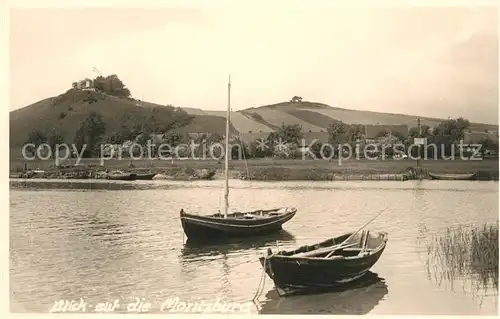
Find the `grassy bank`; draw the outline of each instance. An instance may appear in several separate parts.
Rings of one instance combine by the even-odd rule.
[[[328,161],[320,160],[294,160],[272,159],[252,159],[245,161],[234,160],[229,163],[230,174],[234,179],[243,176],[255,180],[321,180],[350,179],[378,179],[390,179],[389,175],[406,174],[409,168],[416,168],[416,161],[406,160],[345,160],[341,162],[337,160]],[[158,174],[187,176],[192,175],[201,170],[217,171],[215,178],[221,178],[225,163],[214,160],[177,160],[173,161],[155,160],[106,160],[101,167],[99,159],[83,159],[80,163],[87,166],[94,166],[93,170],[117,170],[143,172],[153,172]],[[498,180],[498,159],[487,159],[479,161],[472,161],[456,160],[452,161],[438,160],[421,161],[425,179],[425,172],[442,173],[477,173],[478,179],[485,180]],[[13,159],[10,163],[10,173],[22,172],[26,163],[29,169],[55,170],[53,161],[28,161]]]

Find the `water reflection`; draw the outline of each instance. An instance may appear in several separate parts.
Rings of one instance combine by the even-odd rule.
[[[193,241],[188,239],[181,250],[181,255],[182,261],[187,262],[191,260],[197,260],[201,257],[218,256],[229,254],[237,253],[241,251],[246,251],[254,249],[258,249],[271,246],[282,245],[286,245],[295,243],[295,237],[289,232],[284,229],[279,232],[267,235],[249,238],[232,238],[225,241],[220,241],[212,242],[208,245],[198,241]]]
[[[97,180],[39,180],[20,179],[16,180],[9,180],[10,188],[15,189],[26,189],[31,191],[42,190],[70,190],[91,191],[106,190],[110,191],[133,190],[165,189],[179,188],[175,185],[161,184],[149,181],[119,181]]]
[[[297,295],[286,297],[279,297],[277,293],[274,289],[269,291],[265,296],[267,299],[259,304],[259,314],[332,314],[355,315],[361,315],[369,313],[388,293],[388,288],[384,279],[379,277],[376,273],[369,272],[364,276],[354,282],[341,286],[322,294],[306,295]]]
[[[222,293],[227,296],[230,296],[232,292],[232,287],[230,277],[230,272],[231,268],[228,262],[228,255],[223,253],[222,258],[222,270],[221,283]]]
[[[435,287],[434,283],[427,281],[423,263],[414,249],[418,223],[423,222],[437,229],[459,223],[494,221],[498,218],[498,183],[455,183],[428,182],[415,193],[412,182],[304,183],[252,183],[252,189],[236,185],[235,198],[249,198],[248,203],[237,203],[243,207],[249,206],[252,195],[259,199],[262,206],[283,202],[304,212],[283,227],[289,232],[277,237],[253,238],[200,247],[189,242],[184,244],[178,213],[181,207],[193,211],[203,207],[217,207],[220,181],[188,183],[157,182],[151,191],[36,191],[16,190],[10,191],[10,274],[11,310],[25,312],[47,312],[55,300],[85,297],[92,304],[120,299],[124,304],[143,297],[156,304],[172,297],[177,297],[184,302],[225,300],[229,302],[248,302],[256,294],[262,269],[258,259],[268,247],[286,249],[317,242],[343,230],[359,228],[361,220],[370,220],[369,203],[391,202],[393,208],[374,221],[370,228],[384,228],[390,232],[390,248],[377,264],[375,272],[386,279],[392,291],[368,314],[496,314],[493,303],[486,297],[480,309],[470,296]],[[267,276],[261,301],[265,302],[261,313],[310,313],[314,312],[362,313],[372,297],[363,297],[377,293],[365,288],[324,295],[281,298],[280,306],[274,292],[264,297],[273,284]],[[353,302],[345,301],[355,291],[359,292]],[[299,191],[290,191],[291,185],[303,186]],[[157,190],[165,185],[169,190]],[[448,189],[462,188],[459,192]]]
[[[88,226],[82,229],[87,231],[88,236],[104,241],[117,241],[121,239],[127,232],[125,229],[125,225],[105,219],[100,219],[97,214],[89,217],[85,226]]]

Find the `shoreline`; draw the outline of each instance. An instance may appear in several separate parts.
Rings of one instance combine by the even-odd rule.
[[[499,158],[476,160],[420,160],[420,169],[417,170],[416,162],[411,160],[345,160],[340,164],[336,161],[284,159],[266,158],[268,159],[250,159],[246,161],[235,160],[229,161],[229,178],[234,179],[265,181],[302,181],[357,180],[397,180],[430,179],[429,173],[440,174],[476,174],[474,180],[499,180]],[[224,179],[224,163],[214,160],[178,160],[174,161],[150,160],[108,160],[101,167],[99,159],[82,159],[79,166],[71,165],[68,160],[64,163],[66,167],[55,167],[52,161],[27,161],[19,159],[11,159],[9,177],[14,178],[22,177],[28,171],[35,171],[39,170],[40,174],[35,174],[29,179],[87,179],[98,176],[102,178],[106,171],[110,172],[117,170],[130,173],[143,174],[158,174],[155,178],[160,179],[186,181],[193,180]]]
[[[120,191],[133,190],[170,190],[188,187],[203,188],[207,187],[220,189],[224,180],[147,180],[125,181],[90,179],[85,180],[63,179],[15,179],[13,178],[9,180],[9,191],[36,189],[87,191],[97,190],[111,191],[122,190]],[[287,188],[291,189],[304,188],[318,188],[327,189],[344,188],[346,187],[351,188],[355,187],[383,189],[389,187],[389,189],[415,189],[416,185],[421,189],[420,181],[414,180],[410,180],[404,183],[386,180],[382,180],[378,181],[374,180],[308,181],[304,180],[286,181],[244,181],[236,179],[229,179],[230,188],[235,189],[256,188]],[[434,181],[430,180],[425,183],[425,189],[439,189],[445,185],[452,185],[453,189],[462,188],[466,190],[470,187],[479,187],[474,185],[482,185],[489,188],[491,183],[498,185],[498,181],[470,181],[467,183],[456,183],[462,181]],[[495,185],[495,189],[499,188]]]
[[[421,160],[420,169],[416,170],[416,162],[408,160],[352,160],[344,161],[341,166],[337,162],[312,160],[274,159],[254,159],[246,161],[231,161],[229,167],[229,178],[234,179],[262,181],[315,181],[370,180],[392,180],[401,181],[419,179],[431,179],[428,173],[441,174],[470,174],[475,173],[473,180],[499,181],[499,159],[487,159],[479,161],[449,160]],[[99,165],[99,159],[84,159],[81,166],[55,167],[48,161],[11,161],[9,178],[44,179],[69,179],[74,180],[81,179],[86,180],[98,177],[102,179],[106,171],[120,170],[124,172],[135,173],[157,174],[154,179],[185,181],[196,180],[224,180],[224,164],[217,161],[207,161],[185,160],[172,162],[143,160],[129,161],[107,161],[104,166]],[[28,177],[25,170],[19,170],[23,166],[32,172],[40,171]]]

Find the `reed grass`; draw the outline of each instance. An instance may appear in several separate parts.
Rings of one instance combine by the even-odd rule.
[[[420,233],[420,243],[423,244],[426,255],[426,265],[429,277],[433,276],[435,281],[440,285],[445,280],[451,283],[452,289],[456,280],[462,280],[463,283],[468,282],[471,284],[471,291],[475,293],[475,296],[483,296],[492,290],[498,295],[498,221],[494,224],[486,223],[480,226],[469,226],[447,227],[443,233],[435,234],[431,234],[425,226],[422,227]],[[481,290],[483,294],[478,294]]]

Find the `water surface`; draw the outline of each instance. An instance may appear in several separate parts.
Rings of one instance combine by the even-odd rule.
[[[345,290],[326,294],[278,298],[270,279],[265,277],[264,288],[257,304],[250,311],[262,313],[402,314],[496,314],[495,294],[470,291],[467,277],[458,283],[438,283],[429,276],[425,264],[426,255],[417,244],[421,226],[425,225],[431,233],[440,233],[449,225],[477,225],[498,220],[498,182],[424,181],[388,182],[265,182],[231,181],[230,205],[236,210],[293,206],[299,210],[295,218],[284,225],[285,231],[273,236],[215,246],[199,247],[186,244],[178,216],[181,208],[205,214],[213,213],[222,206],[222,181],[173,182],[169,181],[107,182],[71,181],[11,181],[10,204],[10,267],[11,312],[48,312],[57,300],[82,298],[94,307],[99,302],[120,300],[120,307],[115,312],[124,311],[124,306],[138,298],[152,303],[152,312],[159,312],[163,301],[175,297],[184,302],[213,302],[217,299],[230,302],[249,302],[256,293],[262,272],[258,259],[268,248],[289,248],[312,243],[356,229],[384,208],[389,208],[368,227],[372,231],[388,231],[389,237],[388,246],[367,280]]]

